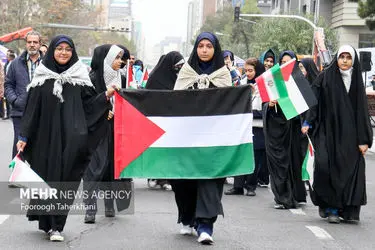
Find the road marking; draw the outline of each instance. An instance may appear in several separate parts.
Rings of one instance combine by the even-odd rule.
[[[300,208],[296,208],[298,209],[289,209],[291,213],[292,212],[293,214],[300,215],[306,215],[306,213]]]
[[[308,228],[317,238],[325,240],[333,240],[333,237],[327,232],[323,229],[317,226],[306,226],[306,228]]]
[[[1,224],[11,216],[8,215],[0,215],[0,224]]]

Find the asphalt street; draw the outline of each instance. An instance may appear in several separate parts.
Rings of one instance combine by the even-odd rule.
[[[362,208],[360,224],[330,224],[318,216],[317,208],[313,206],[309,198],[307,204],[298,209],[290,210],[274,210],[273,205],[273,196],[269,188],[258,188],[256,197],[238,196],[224,196],[223,201],[225,216],[219,218],[215,226],[213,238],[215,242],[213,246],[203,246],[196,242],[197,237],[179,235],[180,225],[176,224],[177,216],[177,211],[174,201],[173,191],[153,190],[147,188],[146,180],[140,179],[134,180],[134,198],[135,214],[119,215],[114,218],[107,218],[102,215],[98,215],[96,224],[83,224],[83,215],[73,215],[69,216],[64,232],[65,242],[50,242],[44,232],[38,231],[36,222],[29,222],[24,215],[18,215],[6,214],[0,215],[0,249],[150,249],[200,249],[204,248],[217,249],[375,249],[375,240],[374,236],[375,226],[375,152],[370,152],[366,155],[367,169],[367,186],[368,204]],[[6,182],[10,174],[8,167],[10,160],[13,132],[11,120],[0,120],[0,182]],[[227,184],[225,190],[231,187]]]

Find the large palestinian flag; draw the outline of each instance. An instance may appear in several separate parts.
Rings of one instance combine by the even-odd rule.
[[[234,87],[199,90],[135,90],[123,89],[118,92],[115,99],[116,113],[114,117],[115,126],[114,130],[115,140],[115,178],[140,178],[201,179],[234,176],[252,173],[254,166],[252,136],[252,117],[250,99],[250,86]]]
[[[288,120],[306,111],[317,104],[317,101],[309,83],[300,70],[295,59],[291,60],[281,66],[277,64],[255,79],[263,102],[268,102],[271,100],[277,100],[285,116]]]

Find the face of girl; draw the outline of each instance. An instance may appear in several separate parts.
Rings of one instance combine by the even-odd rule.
[[[72,56],[73,47],[72,49],[70,46],[70,45],[64,42],[63,42],[58,45],[57,46],[54,51],[54,57],[56,61],[59,65],[63,65],[67,64],[70,60]]]
[[[274,61],[272,57],[269,57],[265,59],[264,62],[264,66],[266,70],[267,70],[272,67],[274,66]]]
[[[197,53],[200,60],[204,62],[208,62],[212,60],[214,53],[214,47],[212,43],[208,40],[206,39],[204,39],[200,41],[197,48]]]
[[[232,66],[232,62],[229,56],[228,56],[224,58],[224,62],[227,67],[231,67]]]
[[[301,62],[299,63],[299,67],[304,76],[306,77],[307,73],[307,72],[305,68]]]
[[[123,61],[122,62],[123,51],[120,51],[113,62],[112,61],[112,65],[111,65],[113,70],[117,71],[118,70],[121,68],[121,65]]]
[[[245,64],[244,66],[244,70],[248,80],[252,80],[255,76],[256,72],[255,69],[256,68],[252,65]]]
[[[284,55],[282,58],[281,63],[281,65],[284,64],[289,61],[292,60],[292,57],[288,55]]]
[[[343,52],[345,53],[341,53],[338,59],[338,67],[342,70],[347,70],[351,68],[353,64],[353,60],[350,54],[351,53],[349,53]]]

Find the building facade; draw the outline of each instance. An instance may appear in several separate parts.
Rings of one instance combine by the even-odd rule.
[[[270,14],[298,14],[296,15],[310,14],[314,15],[314,23],[317,23],[319,16],[322,16],[331,27],[337,30],[339,45],[349,44],[356,48],[371,47],[375,47],[375,32],[369,30],[365,23],[365,20],[360,18],[357,13],[358,4],[356,0],[280,0],[273,0],[269,1],[258,1],[258,7],[260,2],[270,2]]]

